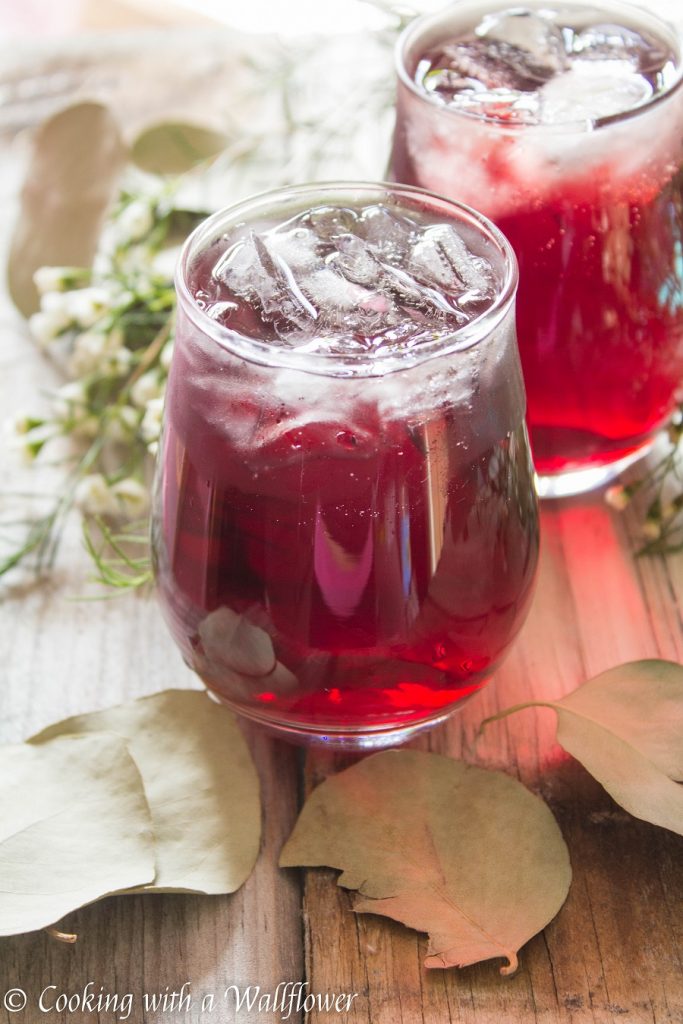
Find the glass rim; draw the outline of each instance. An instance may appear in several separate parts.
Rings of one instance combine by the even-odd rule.
[[[519,278],[518,262],[510,242],[489,218],[465,204],[422,188],[395,183],[339,180],[280,187],[261,192],[214,212],[198,225],[185,240],[176,267],[174,280],[179,306],[201,333],[232,353],[249,361],[278,368],[294,369],[321,376],[366,378],[383,376],[412,368],[436,357],[470,349],[486,339],[504,319],[515,300]],[[240,219],[258,212],[263,214],[287,203],[291,204],[308,196],[322,204],[345,192],[349,201],[363,195],[380,197],[387,194],[428,201],[433,212],[434,205],[445,210],[444,222],[468,223],[478,234],[496,246],[503,261],[504,275],[491,305],[471,321],[436,339],[418,344],[414,349],[398,349],[382,356],[373,356],[366,353],[314,353],[277,346],[230,329],[212,318],[199,306],[188,285],[189,271],[193,259],[219,236],[222,228],[243,223]]]
[[[516,6],[511,0],[497,0],[493,3],[482,0],[466,0],[458,3],[454,2],[435,12],[429,12],[412,19],[399,35],[394,48],[394,66],[399,81],[430,108],[456,118],[464,118],[514,133],[531,129],[545,132],[566,132],[587,133],[640,116],[671,97],[683,84],[683,49],[680,32],[675,25],[659,15],[627,0],[595,0],[594,4],[586,0],[563,0],[564,6],[587,10],[592,9],[609,13],[624,11],[655,25],[659,36],[673,36],[677,46],[676,78],[666,88],[628,110],[601,117],[552,123],[511,121],[493,115],[464,110],[434,102],[426,92],[418,86],[407,70],[405,56],[408,46],[424,29],[437,25],[463,9],[482,7],[486,13]],[[548,0],[524,0],[524,9],[548,9]]]

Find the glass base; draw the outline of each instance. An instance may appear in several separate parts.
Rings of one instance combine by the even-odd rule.
[[[549,475],[537,474],[537,489],[540,499],[550,499],[570,497],[593,491],[610,483],[629,467],[649,453],[655,441],[654,437],[648,440],[636,450],[621,458],[610,463],[568,470],[557,474]]]
[[[225,705],[237,714],[257,724],[275,737],[298,745],[339,750],[375,751],[403,744],[418,734],[442,723],[462,707],[473,694],[466,697],[457,704],[430,717],[387,728],[377,727],[360,727],[356,729],[346,727],[318,726],[311,724],[285,722],[264,717],[219,695],[214,691],[208,690],[209,696],[218,703]]]

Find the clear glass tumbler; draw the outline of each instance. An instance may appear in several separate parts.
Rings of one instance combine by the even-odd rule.
[[[508,2],[465,2],[415,21],[405,31],[397,48],[398,96],[391,174],[394,180],[428,188],[476,207],[495,222],[513,244],[520,266],[517,329],[528,400],[528,424],[542,497],[577,493],[603,484],[646,450],[680,402],[683,373],[683,101],[680,39],[671,27],[636,6],[603,0],[590,5],[529,0],[520,8]]]
[[[304,186],[265,194],[211,216],[187,241],[177,274],[178,309],[175,345],[167,393],[155,499],[153,545],[161,607],[183,656],[213,694],[239,712],[292,739],[371,748],[391,744],[443,719],[488,680],[525,619],[538,553],[537,502],[524,419],[526,405],[513,323],[517,272],[513,250],[495,227],[470,209],[417,189],[354,183]]]

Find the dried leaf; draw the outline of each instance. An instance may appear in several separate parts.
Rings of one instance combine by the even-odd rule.
[[[527,703],[507,710],[483,723],[482,728],[491,722],[528,707],[540,706],[553,708],[558,714],[557,740],[566,751],[579,760],[620,806],[636,817],[683,835],[683,735],[683,667],[675,663],[659,660],[645,660],[625,664],[601,674],[558,701]]]
[[[354,910],[388,916],[431,936],[426,967],[464,966],[502,956],[509,962],[500,972],[509,975],[517,968],[517,950],[553,918],[566,898],[571,878],[568,854],[558,826],[546,805],[512,778],[432,754],[405,750],[376,754],[321,784],[310,796],[280,857],[280,866],[329,866],[343,870],[337,884],[361,893]]]
[[[225,149],[228,141],[227,136],[204,126],[188,123],[177,122],[159,124],[146,129],[135,140],[132,147],[132,160],[144,171],[160,175],[175,175],[185,173],[194,167],[215,157]]]
[[[119,890],[142,885],[154,879],[155,867],[150,815],[138,770],[123,741],[115,736],[98,734],[85,737],[64,737],[37,747],[24,744],[0,748],[0,935],[18,934],[50,926],[70,911]]]
[[[47,265],[90,267],[95,254],[104,215],[113,197],[118,179],[126,159],[126,153],[115,118],[106,107],[96,103],[81,103],[63,110],[44,122],[37,131],[21,197],[20,213],[11,244],[8,267],[8,284],[13,301],[22,313],[28,316],[38,308],[38,295],[32,279],[37,267]]]
[[[70,718],[45,730],[30,740],[35,745],[62,734],[108,731],[125,738],[141,773],[151,813],[156,846],[157,874],[153,885],[144,886],[144,891],[179,891],[215,894],[234,892],[251,874],[260,845],[260,808],[258,775],[232,712],[212,701],[204,691],[169,690],[101,712]]]

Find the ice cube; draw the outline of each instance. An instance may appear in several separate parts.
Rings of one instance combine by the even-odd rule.
[[[272,640],[267,632],[249,621],[245,615],[241,615],[227,607],[220,607],[204,618],[199,624],[198,631],[206,657],[218,667],[226,667],[238,673],[251,677],[256,677],[269,674],[275,668],[276,662]]]
[[[365,301],[365,306],[384,316],[384,324],[376,324],[376,330],[396,326],[400,319],[399,305],[407,305],[428,315],[435,310],[439,310],[456,318],[455,312],[444,297],[427,284],[419,281],[406,270],[396,264],[389,258],[385,260],[380,247],[356,236],[343,236],[338,240],[339,252],[335,259],[329,261],[339,272],[352,281],[375,291],[372,302]],[[405,242],[406,255],[409,260],[408,241],[406,237]]]
[[[227,318],[239,308],[237,303],[233,301],[219,301],[215,302],[208,302],[205,306],[205,311],[209,317],[220,322]]]
[[[328,255],[327,262],[351,281],[360,285],[372,286],[378,283],[381,277],[381,266],[371,247],[361,238],[353,234],[346,234],[340,236],[336,241],[336,250]]]
[[[327,310],[348,310],[371,303],[374,297],[374,292],[336,273],[327,266],[318,269],[303,279],[302,288],[310,299],[323,313]]]
[[[319,240],[325,241],[332,240],[341,234],[352,233],[355,229],[358,218],[356,212],[350,208],[325,206],[312,209],[301,218],[301,224],[310,229]]]
[[[470,252],[461,236],[449,225],[434,225],[426,230],[411,251],[410,268],[419,280],[425,283],[444,290],[453,297],[459,297],[468,291],[475,291],[481,295],[487,295],[491,288],[491,269],[487,261],[475,256]]]
[[[324,332],[336,334],[348,327],[350,334],[361,331],[365,334],[372,334],[386,326],[390,322],[396,322],[400,317],[390,302],[376,292],[346,278],[326,265],[303,280],[301,288],[320,312],[316,334],[313,344],[316,351],[321,351],[324,346]],[[306,349],[306,337],[295,346],[302,351]]]
[[[496,88],[488,90],[478,91],[465,90],[459,94],[457,101],[458,109],[470,112],[477,116],[505,122],[535,124],[539,121],[541,106],[538,92],[519,92],[513,89]]]
[[[493,13],[483,19],[475,34],[486,42],[495,46],[489,51],[510,68],[520,79],[519,84],[509,83],[517,89],[534,88],[562,72],[569,64],[562,30],[554,21],[552,12],[533,11],[520,8],[513,10]],[[523,85],[521,79],[530,84]]]
[[[203,368],[197,372],[189,375],[185,384],[202,410],[202,416],[211,428],[211,436],[229,440],[230,447],[236,450],[249,450],[262,417],[262,405],[254,400],[251,391],[236,389],[234,379],[220,374],[210,374]]]
[[[634,70],[645,76],[659,73],[673,56],[663,42],[647,34],[643,34],[619,25],[603,23],[593,25],[575,34],[572,48],[574,53],[584,60],[629,62]]]
[[[373,205],[365,209],[359,219],[359,231],[376,253],[383,255],[389,255],[395,259],[401,258],[407,250],[415,231],[415,223],[389,210],[383,205]]]
[[[417,75],[426,90],[447,100],[473,99],[498,90],[508,93],[532,92],[567,68],[568,58],[562,32],[550,16],[522,9],[493,13],[484,19],[475,31],[475,35],[451,42],[433,51],[419,65]]]
[[[632,62],[621,60],[579,60],[573,62],[569,71],[548,83],[541,92],[541,104],[543,123],[574,123],[589,122],[619,114],[643,104],[652,96],[653,88],[646,78],[634,70]]]
[[[292,271],[300,272],[313,269],[320,263],[320,239],[314,231],[301,227],[296,227],[289,231],[280,231],[268,233],[267,247],[271,256],[285,262]]]
[[[214,268],[213,277],[219,279],[238,295],[256,304],[265,315],[270,317],[278,330],[286,330],[289,324],[301,328],[317,319],[318,312],[299,288],[295,273],[285,258],[278,251],[278,244],[307,268],[312,262],[307,244],[296,245],[291,239],[280,239],[273,245],[272,240],[251,231],[247,236],[231,247]]]

